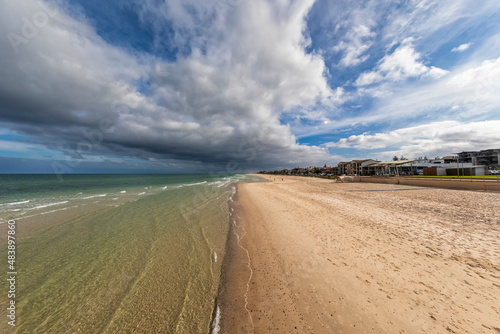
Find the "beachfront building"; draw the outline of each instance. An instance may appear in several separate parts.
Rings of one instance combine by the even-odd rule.
[[[376,171],[376,175],[413,175],[418,174],[417,168],[415,164],[416,160],[395,160],[389,161],[378,162],[372,166]]]
[[[347,175],[349,170],[350,162],[339,162],[338,165],[338,171],[339,175]]]
[[[457,165],[461,170],[460,175],[483,175],[480,171],[483,167],[479,165],[475,165],[469,162],[462,162],[458,163],[459,156],[447,156],[442,158],[438,157],[431,159],[424,158],[399,160],[383,161],[383,162],[371,159],[355,160],[348,162],[340,162],[337,167],[330,170],[330,175],[357,175],[361,176],[380,175],[438,175],[437,172],[436,168],[443,168],[439,175],[451,175],[455,172],[451,170],[457,170]],[[434,167],[434,169],[429,169],[424,174],[424,169]],[[449,170],[447,173],[445,169]]]
[[[499,167],[500,157],[500,149],[486,149],[488,150],[472,151],[466,151],[458,153],[458,161],[461,163],[470,163],[474,165],[483,165],[487,166],[492,169]]]
[[[359,175],[367,176],[376,174],[376,166],[380,161],[375,160],[371,159],[367,159],[362,162],[361,162],[360,166]]]
[[[443,163],[447,163],[451,164],[459,162],[458,161],[458,156],[446,156],[442,158],[443,162]]]
[[[349,163],[348,168],[348,173],[345,174],[349,175],[359,175],[359,174],[361,167],[361,163],[365,160],[353,160]]]
[[[470,164],[465,164],[468,166],[463,166],[460,164],[453,166],[441,167],[432,166],[434,167],[425,167],[423,175],[428,176],[485,176],[487,173],[487,167],[483,165],[484,166],[473,166]]]
[[[431,159],[426,162],[415,160],[403,160],[382,162],[375,165],[376,170],[378,175],[425,175],[429,176],[474,175],[485,175],[480,171],[486,168],[483,166],[475,166],[471,163],[448,163],[441,160],[445,159]]]
[[[373,160],[369,159],[365,159],[361,160],[353,160],[349,163],[348,168],[348,173],[345,174],[352,175],[359,175],[363,174],[361,173],[363,165],[370,162],[373,162]]]
[[[337,175],[375,175],[375,170],[373,165],[379,162],[372,159],[364,159],[362,160],[353,160],[349,162],[340,162],[336,168],[332,168],[332,174]]]

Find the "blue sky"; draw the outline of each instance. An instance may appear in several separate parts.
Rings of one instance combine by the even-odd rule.
[[[395,155],[411,158],[422,156],[442,156],[461,151],[498,148],[500,144],[500,3],[496,1],[294,1],[196,0],[66,1],[5,0],[0,6],[0,172],[166,172],[240,172],[311,165],[335,165],[340,161],[362,158],[389,159]]]

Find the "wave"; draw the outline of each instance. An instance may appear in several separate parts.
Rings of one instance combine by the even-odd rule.
[[[0,206],[9,205],[7,206],[14,205],[25,204],[30,202],[30,200],[27,200],[23,201],[13,202],[0,204]]]
[[[31,210],[43,208],[56,205],[68,203],[68,201],[63,201],[61,202],[51,203],[35,207],[28,209],[26,210]]]
[[[217,185],[218,188],[226,186],[231,183],[227,181],[227,180],[225,181],[216,181],[208,183],[208,185]]]
[[[204,181],[202,182],[187,184],[183,184],[178,187],[189,186],[193,186],[197,185],[206,184],[207,182],[208,181]]]
[[[80,198],[83,199],[89,199],[99,197],[104,197],[108,195],[106,194],[102,194],[98,195],[94,195]]]

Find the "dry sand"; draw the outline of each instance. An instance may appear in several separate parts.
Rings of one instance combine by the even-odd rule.
[[[271,182],[239,185],[239,202],[243,208],[236,207],[234,217],[238,217],[229,246],[224,265],[224,279],[219,301],[222,311],[222,333],[500,333],[500,194],[380,184],[340,183],[314,178],[266,176]]]

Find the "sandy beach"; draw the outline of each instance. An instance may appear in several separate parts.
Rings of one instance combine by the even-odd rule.
[[[300,177],[264,176],[270,182],[242,184],[238,188],[238,203],[234,209],[235,220],[224,265],[223,285],[218,300],[222,310],[222,333],[500,333],[500,194],[382,184],[354,183],[337,183],[327,180]]]

